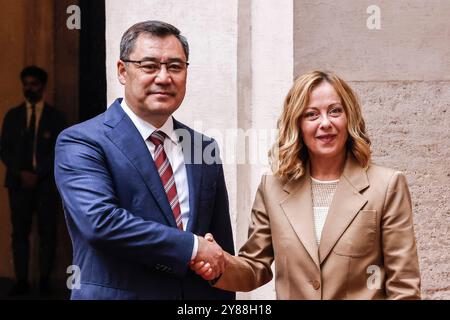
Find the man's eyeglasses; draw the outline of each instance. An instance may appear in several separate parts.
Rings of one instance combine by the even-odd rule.
[[[155,74],[159,73],[164,64],[168,73],[175,75],[184,72],[189,64],[190,63],[186,62],[175,60],[177,61],[162,62],[150,60],[143,60],[139,61],[133,60],[122,60],[123,62],[127,62],[136,64],[141,70],[148,74]]]

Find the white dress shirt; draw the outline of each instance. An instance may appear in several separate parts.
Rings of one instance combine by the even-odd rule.
[[[183,228],[185,231],[189,221],[189,214],[190,210],[189,205],[189,192],[187,174],[182,147],[174,130],[172,116],[170,116],[164,124],[159,128],[154,127],[153,125],[147,122],[136,115],[123,99],[120,106],[129,117],[139,132],[145,143],[152,157],[154,158],[155,150],[155,146],[148,138],[156,130],[164,132],[169,137],[165,139],[163,147],[172,168],[180,206]],[[194,245],[191,257],[193,260],[196,257],[198,248],[198,239],[194,234]]]
[[[35,136],[33,154],[33,166],[35,169],[37,164],[36,159],[36,145],[38,128],[39,126],[40,120],[44,106],[44,102],[42,100],[36,103],[35,104]],[[27,126],[27,129],[30,125],[31,118],[32,112],[32,104],[28,101],[26,101]]]

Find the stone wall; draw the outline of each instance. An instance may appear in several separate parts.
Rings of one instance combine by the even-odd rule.
[[[450,2],[410,0],[398,1],[332,1],[294,0],[294,38],[295,76],[315,68],[332,70],[350,82],[360,98],[369,133],[373,143],[373,158],[375,163],[404,171],[408,179],[413,202],[415,227],[422,278],[422,297],[433,299],[450,299],[450,168],[449,164],[450,156],[450,45]],[[374,11],[366,9],[374,3],[379,7],[380,29],[367,28],[367,20]]]

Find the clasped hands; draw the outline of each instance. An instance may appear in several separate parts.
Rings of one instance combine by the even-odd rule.
[[[227,259],[226,255],[222,249],[215,241],[211,233],[207,233],[204,238],[198,235],[198,249],[197,254],[195,260],[190,261],[189,266],[195,273],[199,275],[204,279],[209,281],[215,279],[221,275],[225,270],[227,263]]]
[[[34,188],[36,185],[38,180],[38,176],[34,173],[29,171],[21,171],[20,174],[21,182],[21,186],[24,188]]]

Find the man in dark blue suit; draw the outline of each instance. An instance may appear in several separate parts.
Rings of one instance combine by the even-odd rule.
[[[28,292],[29,237],[31,229],[33,212],[37,213],[39,240],[40,291],[44,294],[48,294],[50,287],[50,274],[54,260],[57,216],[59,199],[55,186],[53,174],[54,154],[56,139],[65,126],[65,121],[63,115],[44,101],[44,93],[47,81],[47,74],[45,70],[35,66],[29,66],[24,69],[21,74],[24,95],[26,101],[20,105],[11,109],[6,115],[3,122],[1,141],[1,157],[7,169],[5,183],[8,190],[11,213],[12,231],[12,246],[14,265],[17,282],[11,293],[16,294],[24,294]]]
[[[189,51],[187,41],[173,25],[157,21],[146,21],[133,26],[126,31],[121,40],[120,59],[117,64],[119,81],[125,88],[125,99],[117,99],[106,112],[90,120],[65,130],[59,137],[56,145],[55,178],[63,201],[66,218],[73,245],[73,264],[79,267],[79,286],[72,289],[72,299],[234,299],[234,294],[211,287],[208,283],[189,269],[189,262],[194,259],[205,261],[209,266],[211,275],[219,277],[225,267],[224,250],[232,254],[234,250],[226,187],[216,142],[178,122],[171,115],[182,104],[185,94]],[[202,238],[208,232],[214,234],[217,245]]]

